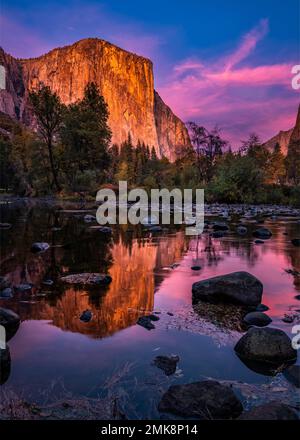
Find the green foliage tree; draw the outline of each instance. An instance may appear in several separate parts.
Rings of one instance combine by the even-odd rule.
[[[58,132],[62,123],[64,110],[65,108],[56,93],[53,93],[49,86],[41,86],[38,91],[32,91],[29,95],[30,101],[37,121],[39,133],[47,146],[50,164],[53,180],[53,184],[58,191],[61,189],[58,180],[58,173],[54,158],[54,152],[55,136]]]

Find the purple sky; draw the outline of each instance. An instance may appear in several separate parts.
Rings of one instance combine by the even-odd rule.
[[[63,3],[56,0],[45,0],[42,4],[36,0],[1,0],[1,44],[6,51],[18,57],[38,56],[55,47],[70,44],[82,38],[93,37],[103,38],[126,49],[151,58],[154,63],[155,85],[164,100],[183,121],[195,120],[209,129],[218,124],[224,136],[236,146],[252,132],[256,132],[264,141],[281,130],[287,130],[294,125],[298,105],[300,101],[299,91],[291,88],[292,66],[300,63],[299,28],[299,0],[289,0],[285,3],[280,0],[253,0],[249,5],[235,0],[217,0],[213,2],[193,0],[186,2],[179,0],[153,0],[147,7],[137,0],[127,1],[67,0]]]

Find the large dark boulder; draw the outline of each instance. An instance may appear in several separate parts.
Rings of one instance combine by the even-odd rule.
[[[248,411],[245,411],[239,418],[239,420],[299,420],[298,416],[295,410],[294,410],[289,406],[280,402],[272,401],[265,404],[255,407]]]
[[[158,408],[160,412],[171,413],[183,417],[206,419],[228,419],[237,418],[243,410],[242,404],[236,396],[230,387],[223,385],[216,381],[203,381],[188,384],[171,386],[163,396],[159,404]]]
[[[253,236],[260,239],[267,239],[271,238],[272,234],[271,231],[266,228],[259,228],[253,232]]]
[[[260,363],[265,363],[279,366],[283,364],[295,361],[297,357],[297,351],[292,348],[291,341],[287,334],[281,330],[272,328],[265,328],[251,327],[248,331],[238,342],[235,347],[236,353],[243,359]]]
[[[271,323],[273,321],[272,320],[269,316],[262,312],[256,311],[252,312],[251,312],[244,316],[243,320],[248,326],[252,325],[260,327],[264,327]]]
[[[236,272],[215,277],[194,283],[192,287],[193,303],[196,303],[200,300],[215,303],[221,302],[237,304],[248,306],[256,306],[261,303],[261,301],[263,290],[263,285],[256,277],[246,272]]]
[[[19,327],[20,323],[20,318],[16,313],[11,310],[3,308],[0,308],[0,325],[1,325],[5,328],[6,332],[6,339],[7,341],[13,337],[17,331]]]
[[[11,367],[11,360],[9,347],[8,346],[4,349],[0,349],[0,385],[3,385],[8,379],[10,375]]]

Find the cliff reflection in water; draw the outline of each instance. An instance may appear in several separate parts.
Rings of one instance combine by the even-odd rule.
[[[92,337],[101,338],[133,325],[144,312],[153,310],[155,285],[157,285],[157,278],[154,274],[165,266],[169,265],[180,258],[186,247],[184,233],[180,232],[175,235],[167,238],[140,240],[132,239],[130,246],[125,244],[121,238],[108,249],[108,257],[111,263],[109,271],[113,281],[106,290],[102,290],[90,292],[83,289],[74,288],[70,286],[63,287],[61,292],[54,292],[48,297],[32,303],[17,303],[14,308],[20,315],[22,320],[30,319],[49,320],[56,326],[64,330],[86,334]],[[93,317],[89,323],[82,322],[79,318],[83,311],[88,309],[92,311]]]

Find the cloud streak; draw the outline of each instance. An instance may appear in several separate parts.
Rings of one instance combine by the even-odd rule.
[[[252,132],[257,132],[263,140],[267,140],[279,131],[291,128],[295,121],[295,117],[300,96],[291,87],[291,62],[277,64],[257,65],[246,64],[248,57],[254,53],[258,43],[267,35],[269,26],[267,20],[261,20],[258,25],[244,36],[236,49],[226,56],[220,56],[218,60],[205,63],[201,60],[194,58],[183,60],[173,67],[172,73],[159,91],[163,98],[180,117],[185,120],[194,120],[209,128],[217,124],[222,130],[225,137],[236,147]]]

